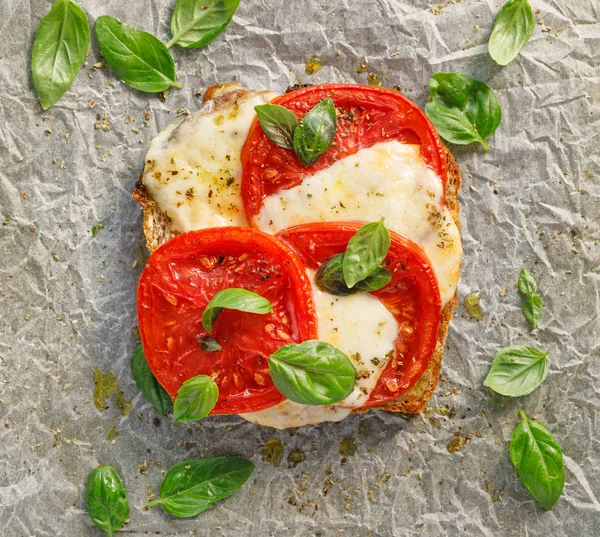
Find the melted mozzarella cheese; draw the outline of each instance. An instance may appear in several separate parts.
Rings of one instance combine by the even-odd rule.
[[[319,290],[314,284],[314,271],[308,271],[310,279],[313,284],[313,293],[318,320],[318,338],[335,346],[350,358],[357,372],[357,379],[354,389],[345,399],[334,405],[315,406],[298,404],[288,400],[266,410],[239,415],[244,418],[255,423],[280,429],[318,423],[325,421],[339,421],[346,417],[353,409],[362,406],[373,390],[393,350],[399,327],[396,320],[380,301],[370,294],[364,293],[343,297],[337,297]]]
[[[272,233],[291,226],[313,222],[357,220],[367,222],[379,220],[383,215],[388,228],[405,236],[421,247],[428,256],[438,280],[443,306],[454,296],[458,282],[462,250],[459,231],[448,209],[441,207],[443,189],[440,177],[423,162],[419,146],[404,144],[397,141],[385,141],[357,152],[306,178],[300,185],[277,193],[267,198],[256,220],[257,228]]]
[[[164,129],[152,141],[146,156],[144,173],[142,181],[162,211],[170,217],[174,229],[182,232],[210,227],[227,226],[247,226],[240,189],[241,171],[241,150],[255,115],[254,106],[268,102],[277,95],[269,92],[248,92],[241,95],[228,107],[214,107],[214,101],[210,101],[200,110]]]

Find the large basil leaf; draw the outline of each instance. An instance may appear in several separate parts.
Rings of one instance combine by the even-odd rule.
[[[391,244],[391,239],[390,234],[384,223],[384,217],[379,222],[375,222],[362,226],[353,237],[349,240],[343,260],[343,274],[346,284],[349,288],[353,288],[356,283],[362,281],[370,275],[381,265],[387,254]]]
[[[500,65],[506,65],[512,61],[532,36],[536,22],[534,13],[530,5],[527,0],[509,0],[500,10],[495,20],[494,25],[489,41],[488,48],[490,56]]]
[[[526,298],[534,294],[537,289],[537,286],[535,281],[530,273],[527,269],[523,268],[520,273],[518,281],[518,288],[519,292],[522,296]]]
[[[74,2],[70,0],[56,0],[47,14],[43,17],[37,30],[32,52],[32,61],[31,65],[33,82],[39,96],[41,106],[45,110],[55,104],[65,92],[69,89],[86,57],[90,40],[90,33],[87,16],[81,8]]]
[[[207,509],[212,503],[229,496],[243,486],[254,470],[254,464],[246,459],[234,457],[216,457],[199,460],[188,460],[177,464],[168,471],[161,485],[159,498],[147,504],[147,508],[161,503],[165,510],[174,516],[182,518],[192,517]]]
[[[166,415],[173,406],[173,404],[170,396],[158,382],[151,371],[145,357],[141,343],[133,352],[130,362],[132,373],[137,386],[147,399],[155,408],[160,413]]]
[[[121,481],[114,468],[107,466],[98,466],[89,474],[86,487],[86,493],[87,511],[94,524],[108,533],[109,537],[117,530],[122,527],[129,516],[129,506],[127,496]]]
[[[297,403],[311,405],[322,405],[336,403],[348,396],[355,384],[355,369],[349,358],[342,352],[331,344],[315,340],[310,340],[299,344],[289,344],[282,347],[269,357],[269,367],[271,376],[276,388],[289,399]]]
[[[293,147],[301,163],[305,166],[310,166],[316,162],[327,150],[334,140],[337,126],[337,120],[335,106],[332,100],[329,98],[322,101],[310,110],[301,120],[294,133]]]
[[[186,48],[198,48],[204,46],[213,40],[230,23],[231,19],[239,4],[240,0],[178,0],[171,21],[171,33],[173,37],[167,44],[167,48],[176,45]]]
[[[527,395],[533,391],[546,379],[548,371],[548,362],[547,357],[551,351],[543,352],[533,347],[525,346],[511,346],[500,350],[495,357],[490,370],[483,384],[501,395],[513,397]]]
[[[318,288],[325,292],[338,296],[346,296],[358,293],[375,291],[384,287],[391,281],[392,276],[389,270],[383,266],[379,266],[368,276],[363,280],[358,282],[350,289],[346,284],[343,274],[343,264],[344,254],[336,254],[321,264],[315,276],[315,281]]]
[[[213,378],[203,375],[199,375],[184,382],[178,391],[174,404],[174,421],[179,422],[199,420],[209,415],[218,400],[219,390]]]
[[[233,309],[245,312],[261,314],[272,313],[272,308],[271,303],[265,298],[255,293],[242,288],[231,288],[222,290],[215,294],[207,305],[202,317],[202,324],[206,331],[210,333],[215,321],[223,309]]]
[[[430,96],[425,108],[425,112],[441,136],[450,142],[457,144],[481,143],[485,150],[489,149],[486,140],[497,128],[501,121],[501,110],[495,92],[484,83],[459,73],[437,73],[430,78]]]
[[[164,91],[173,86],[181,88],[180,84],[176,82],[176,71],[173,59],[164,44],[151,34],[133,28],[110,16],[100,16],[97,20],[95,25],[98,41],[103,55],[116,76],[126,84],[141,91],[154,93]]]
[[[564,485],[564,469],[561,448],[553,436],[545,427],[535,420],[529,420],[523,410],[520,410],[522,423],[518,425],[513,434],[510,449],[510,457],[520,479],[535,499],[547,510],[551,509],[561,495]]]
[[[522,307],[522,312],[525,318],[533,329],[537,328],[543,309],[543,302],[541,297],[537,295],[532,295],[523,302]]]
[[[258,120],[267,138],[278,146],[289,149],[293,149],[293,144],[294,132],[298,125],[298,121],[294,113],[284,107],[279,105],[266,104],[254,106],[257,114]]]

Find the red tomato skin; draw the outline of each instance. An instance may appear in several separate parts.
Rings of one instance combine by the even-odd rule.
[[[273,385],[268,368],[268,356],[284,344],[316,338],[316,317],[310,284],[303,264],[292,250],[273,236],[248,228],[229,227],[187,232],[168,241],[150,256],[139,281],[137,295],[139,328],[146,359],[155,377],[173,398],[184,381],[201,374],[209,375],[219,373],[216,379],[220,391],[219,399],[211,414],[229,414],[261,410],[281,402],[284,398]],[[243,287],[263,295],[272,302],[274,313],[262,315],[224,309],[215,322],[211,335],[204,330],[201,323],[201,316],[209,300],[220,290],[229,287]],[[197,339],[201,335],[213,336],[223,347],[222,351],[208,352],[200,349]]]
[[[395,344],[395,353],[384,369],[374,390],[363,407],[378,406],[405,393],[417,382],[428,366],[436,347],[441,318],[441,300],[436,277],[423,250],[406,238],[390,231],[392,242],[384,264],[393,273],[392,281],[386,287],[371,294],[378,298],[395,317],[400,327]],[[348,241],[364,223],[354,222],[337,222],[298,225],[279,232],[277,236],[295,250],[308,268],[316,270],[320,264],[334,255],[345,251]]]
[[[275,98],[272,103],[287,107],[300,119],[313,107],[327,97],[334,101],[339,116],[335,140],[324,155],[314,165],[305,168],[298,159],[293,150],[278,147],[267,138],[256,118],[251,127],[242,150],[241,159],[243,168],[242,181],[242,192],[246,214],[250,222],[259,212],[264,199],[282,189],[287,189],[301,183],[303,178],[329,166],[334,162],[355,153],[361,148],[365,148],[386,140],[393,140],[420,145],[423,159],[441,178],[445,192],[447,177],[445,149],[434,127],[423,111],[401,93],[394,90],[363,85],[329,84],[299,89]]]

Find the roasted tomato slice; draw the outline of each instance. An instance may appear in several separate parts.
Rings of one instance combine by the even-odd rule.
[[[269,373],[268,357],[284,344],[316,338],[316,319],[310,283],[300,259],[290,248],[274,237],[249,228],[225,227],[188,232],[171,239],[151,255],[141,276],[137,294],[139,327],[146,358],[154,375],[171,396],[175,397],[182,383],[193,376],[218,374],[219,398],[212,414],[251,412],[267,408],[285,399],[274,387]],[[246,288],[272,301],[273,313],[264,315],[224,309],[215,322],[211,336],[223,347],[220,351],[209,352],[200,349],[198,337],[208,335],[201,323],[202,314],[211,298],[220,290],[233,287]]]
[[[386,287],[373,293],[394,316],[398,323],[399,330],[395,345],[395,354],[387,363],[373,392],[364,406],[379,405],[408,391],[425,371],[433,355],[437,342],[441,316],[441,302],[436,278],[425,254],[417,245],[396,233],[391,232],[391,247],[384,263],[393,275],[392,280]],[[317,223],[297,226],[282,231],[277,235],[298,253],[307,268],[316,269],[331,256],[345,251],[348,242],[362,224],[356,223]]]
[[[246,214],[250,221],[258,214],[264,199],[282,189],[288,189],[301,183],[304,177],[326,168],[336,161],[382,141],[395,140],[409,144],[419,144],[423,159],[440,177],[446,187],[446,160],[443,146],[433,126],[423,112],[413,103],[399,92],[383,88],[359,85],[332,84],[309,87],[290,92],[273,100],[271,104],[279,104],[294,112],[299,119],[323,99],[330,98],[334,101],[338,117],[336,137],[329,149],[313,166],[305,168],[292,150],[279,147],[268,140],[256,118],[251,127],[242,150],[242,192]]]

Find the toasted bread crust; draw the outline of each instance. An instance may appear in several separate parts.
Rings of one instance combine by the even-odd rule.
[[[404,394],[379,406],[370,408],[380,409],[392,412],[413,413],[420,413],[426,406],[428,401],[432,396],[437,386],[439,380],[444,349],[450,321],[453,315],[453,308],[458,305],[457,294],[443,309],[441,315],[441,320],[436,348],[428,367],[414,386]],[[141,175],[139,181],[134,189],[132,197],[141,205],[144,217],[144,230],[147,242],[147,248],[151,253],[164,243],[179,234],[172,226],[170,218],[160,210],[157,204],[143,184]],[[458,165],[449,151],[445,148],[447,163],[447,182],[446,205],[460,231],[460,217],[458,200],[462,179]],[[239,92],[244,91],[240,85],[227,84],[218,87],[214,86],[208,89],[205,95],[205,100],[214,99],[214,105],[212,110],[227,107]],[[355,409],[354,413],[365,412],[370,409]]]

